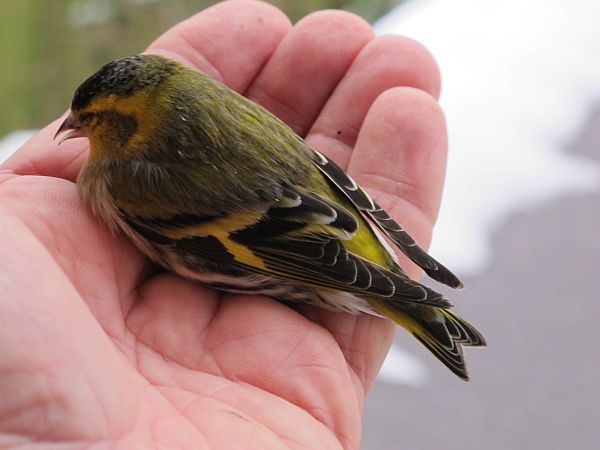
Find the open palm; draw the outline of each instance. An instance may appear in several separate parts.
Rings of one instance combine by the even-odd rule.
[[[73,181],[88,152],[84,140],[68,141],[58,149],[52,138],[59,123],[53,123],[32,138],[0,171],[0,446],[52,443],[76,448],[101,443],[122,448],[281,449],[285,448],[354,449],[359,448],[363,402],[391,342],[394,328],[388,321],[370,316],[357,317],[306,308],[293,309],[265,297],[222,294],[155,268],[122,236],[113,236],[80,201]],[[352,174],[422,244],[427,244],[437,211],[444,171],[446,141],[443,117],[435,100],[440,86],[436,66],[424,48],[407,39],[396,37],[373,38],[370,26],[354,15],[331,11],[312,14],[293,27],[282,13],[267,4],[233,0],[213,7],[174,27],[153,43],[148,51],[175,58],[209,74],[268,108]]]

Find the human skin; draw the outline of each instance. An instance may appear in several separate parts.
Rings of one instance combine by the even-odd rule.
[[[306,307],[291,308],[266,297],[224,294],[157,269],[121,235],[112,235],[79,199],[74,180],[89,151],[84,139],[70,140],[59,146],[52,140],[60,122],[56,120],[33,137],[0,169],[0,448],[77,448],[296,449],[359,449],[364,401],[391,343],[395,327],[390,321],[366,315],[354,316]],[[429,53],[414,41],[400,37],[374,37],[370,26],[356,15],[338,11],[324,11],[309,15],[293,27],[280,10],[263,3],[236,0],[216,5],[175,26],[150,45],[148,52],[175,58],[218,79],[272,111],[315,147],[344,167],[423,246],[427,247],[438,209],[444,176],[447,140],[444,119],[436,100],[440,85],[438,69]],[[414,277],[420,273],[406,262],[407,272]]]

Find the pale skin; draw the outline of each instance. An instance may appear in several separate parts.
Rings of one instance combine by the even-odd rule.
[[[59,147],[52,139],[59,125],[58,120],[39,132],[0,168],[0,448],[43,448],[52,442],[57,448],[188,449],[359,449],[364,401],[389,347],[396,327],[387,320],[369,316],[353,316],[308,308],[296,310],[265,297],[224,294],[156,269],[121,235],[113,236],[79,199],[74,180],[89,151],[85,139],[69,140]],[[245,1],[219,3],[164,33],[147,50],[174,58],[211,75],[271,110],[314,146],[346,168],[424,247],[428,244],[439,205],[446,158],[446,133],[443,115],[437,103],[440,82],[437,67],[428,52],[414,41],[400,37],[374,37],[369,25],[354,15],[329,10],[313,14],[293,26],[281,12],[267,4]],[[414,266],[405,266],[412,277],[420,275]]]

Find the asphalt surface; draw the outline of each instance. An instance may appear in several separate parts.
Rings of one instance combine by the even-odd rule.
[[[460,312],[483,332],[488,342],[487,349],[467,349],[471,380],[468,384],[456,379],[405,333],[398,332],[397,343],[418,356],[428,365],[431,377],[421,388],[376,383],[367,401],[362,449],[461,450],[479,449],[492,450],[591,450],[600,448],[600,352],[598,348],[600,313],[600,192],[593,194],[562,197],[512,216],[498,229],[494,239],[494,257],[492,265],[484,274],[464,281],[468,289],[458,294],[449,292]],[[591,117],[586,129],[568,150],[590,159],[590,164],[600,164],[600,106]]]

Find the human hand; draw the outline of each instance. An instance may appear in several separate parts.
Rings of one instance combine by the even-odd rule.
[[[123,236],[113,236],[81,203],[73,181],[88,153],[84,141],[68,141],[58,149],[52,138],[59,124],[54,122],[32,138],[0,171],[0,368],[0,446],[48,443],[81,446],[104,443],[125,448],[304,448],[359,448],[363,402],[391,343],[394,326],[384,319],[301,308],[303,314],[266,297],[223,294],[165,272],[158,273]],[[400,37],[373,38],[371,27],[353,14],[329,11],[312,14],[292,28],[283,13],[264,3],[233,1],[219,4],[174,27],[153,43],[148,51],[178,59],[217,78],[271,110],[315,146],[348,170],[422,245],[427,244],[438,207],[445,164],[446,138],[443,116],[435,100],[439,90],[439,75],[430,55],[416,43]]]

